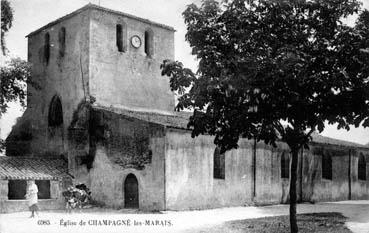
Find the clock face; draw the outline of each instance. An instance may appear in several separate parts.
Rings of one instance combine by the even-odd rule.
[[[139,48],[141,45],[141,40],[139,36],[135,35],[136,36],[132,36],[131,41],[132,46],[136,48]]]

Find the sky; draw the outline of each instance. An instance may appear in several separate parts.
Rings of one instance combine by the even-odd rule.
[[[14,10],[14,20],[13,25],[6,37],[7,47],[9,49],[11,57],[19,57],[27,60],[27,42],[26,35],[50,22],[82,7],[90,2],[105,7],[131,14],[157,22],[171,26],[176,29],[175,38],[175,54],[176,60],[180,60],[189,68],[196,70],[197,64],[196,60],[191,54],[191,50],[185,39],[186,28],[181,14],[185,9],[187,5],[194,2],[199,4],[200,0],[8,0]],[[343,130],[337,130],[335,125],[327,125],[322,135],[338,139],[364,144],[369,143],[369,129],[357,128],[353,128],[349,131]],[[7,113],[0,119],[0,137],[5,139],[15,122],[16,118],[21,116],[23,111],[17,103],[12,103],[10,108]],[[369,9],[369,0],[363,0],[364,7]],[[350,17],[347,21],[348,24],[352,24],[356,17]]]

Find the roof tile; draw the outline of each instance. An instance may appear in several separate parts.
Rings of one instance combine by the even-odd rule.
[[[62,159],[45,158],[31,157],[18,157],[0,156],[0,179],[33,179],[37,180],[46,179],[59,179],[72,176],[68,172],[68,165],[66,161]]]

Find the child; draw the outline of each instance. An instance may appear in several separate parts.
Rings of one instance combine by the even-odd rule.
[[[38,188],[34,180],[30,180],[28,183],[27,193],[26,194],[26,198],[28,201],[29,210],[32,212],[30,218],[33,218],[35,215],[35,211],[38,216],[38,205],[37,207],[38,199]]]

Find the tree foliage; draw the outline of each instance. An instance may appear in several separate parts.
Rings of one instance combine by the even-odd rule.
[[[27,98],[26,87],[27,83],[33,86],[38,89],[40,88],[39,85],[31,80],[31,67],[29,63],[19,58],[13,58],[4,66],[0,66],[0,119],[7,110],[9,106],[8,104],[11,102],[19,101],[22,107],[26,107],[26,96]],[[5,145],[4,141],[0,138],[0,153],[5,149]]]
[[[6,34],[12,26],[13,18],[13,11],[8,0],[1,0],[1,50],[4,55],[6,54],[5,33]]]
[[[26,107],[26,96],[27,98],[26,87],[27,83],[31,84],[37,87],[35,83],[31,81],[31,67],[29,63],[19,58],[14,58],[9,61],[5,66],[0,67],[0,86],[1,90],[0,95],[0,116],[6,112],[9,106],[8,105],[9,102],[19,101],[22,107]]]
[[[162,64],[162,73],[171,77],[170,83],[172,90],[180,94],[177,110],[189,107],[195,111],[188,124],[193,127],[193,136],[206,133],[216,136],[215,143],[221,145],[224,150],[236,148],[239,137],[256,138],[273,144],[278,139],[289,141],[290,133],[295,130],[305,135],[306,130],[323,130],[325,121],[332,123],[339,123],[339,128],[349,129],[350,124],[358,125],[367,118],[368,81],[369,69],[368,59],[369,37],[365,16],[369,13],[363,10],[354,28],[343,24],[341,18],[360,12],[360,3],[352,0],[304,1],[248,1],[236,0],[219,3],[215,1],[204,1],[201,7],[191,3],[183,14],[187,28],[186,39],[192,47],[192,52],[199,60],[199,67],[196,74],[185,68],[180,62],[166,61]],[[304,146],[309,140],[305,136],[300,141]]]
[[[224,0],[220,2],[212,0],[206,0],[199,6],[192,4],[187,7],[183,14],[187,29],[186,38],[199,62],[197,73],[183,67],[182,62],[165,60],[162,65],[162,74],[170,77],[170,87],[180,95],[176,110],[187,108],[195,110],[189,122],[193,137],[206,133],[215,136],[215,144],[219,145],[223,151],[236,148],[239,138],[257,139],[273,145],[278,140],[286,142],[289,146],[292,154],[290,200],[291,204],[291,218],[295,217],[296,184],[297,153],[303,146],[307,147],[313,131],[323,132],[326,121],[331,124],[338,123],[338,128],[349,129],[351,124],[368,126],[369,80],[369,12],[361,10],[361,3],[356,0],[285,0],[281,1],[263,0]],[[341,21],[344,17],[360,13],[355,26],[348,26]],[[291,219],[291,230],[297,233],[297,227]]]

